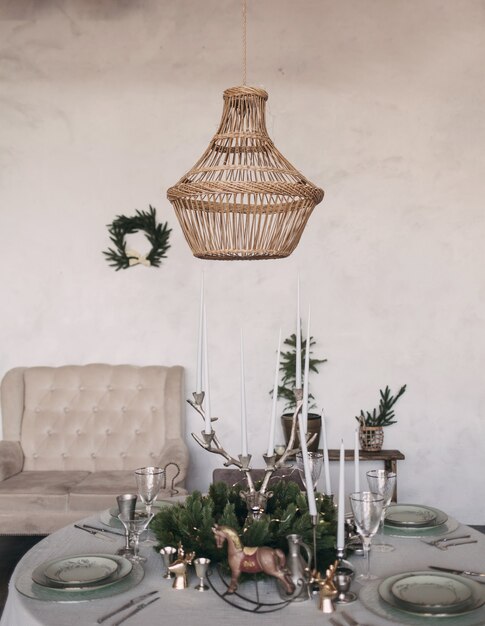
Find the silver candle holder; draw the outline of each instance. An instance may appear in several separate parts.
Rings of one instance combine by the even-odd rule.
[[[211,429],[210,433],[203,431],[198,435],[191,433],[193,438],[202,448],[211,453],[220,455],[225,459],[224,467],[234,466],[244,473],[247,483],[247,490],[241,492],[241,497],[245,500],[249,513],[257,520],[266,509],[267,500],[274,494],[268,489],[270,479],[276,470],[284,466],[288,458],[293,456],[300,452],[300,447],[295,445],[298,412],[302,409],[303,399],[303,389],[295,389],[296,407],[292,419],[292,426],[289,441],[281,455],[274,454],[270,456],[262,455],[265,462],[265,471],[262,483],[259,489],[255,489],[255,483],[251,474],[251,455],[238,455],[238,457],[231,456],[225,449],[212,428],[212,424],[218,418],[210,417]],[[193,393],[193,400],[186,400],[205,422],[206,418],[203,402],[205,395],[203,391]],[[316,433],[307,438],[307,447],[314,441]]]

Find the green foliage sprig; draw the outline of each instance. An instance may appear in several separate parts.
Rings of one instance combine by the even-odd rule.
[[[156,209],[150,205],[149,212],[136,210],[135,216],[131,217],[120,215],[108,226],[111,241],[114,245],[116,249],[110,248],[103,252],[111,266],[116,268],[116,271],[130,267],[130,260],[135,259],[127,254],[125,237],[129,234],[133,234],[140,231],[144,231],[146,237],[152,247],[146,258],[150,265],[155,267],[159,267],[162,259],[166,257],[166,253],[170,246],[168,242],[171,231],[168,227],[168,222],[157,224],[156,217]]]
[[[362,424],[366,426],[379,427],[384,427],[396,423],[395,414],[393,407],[406,390],[406,385],[401,387],[396,396],[392,396],[389,386],[386,386],[384,391],[380,390],[380,401],[378,409],[374,408],[372,412],[366,411],[365,413],[361,410],[360,415],[355,418]]]
[[[313,545],[313,527],[309,513],[306,496],[295,483],[279,481],[272,486],[273,497],[268,500],[267,510],[260,520],[247,520],[247,507],[240,495],[241,487],[230,487],[223,483],[215,483],[210,486],[208,495],[204,496],[197,491],[188,496],[184,504],[163,507],[153,520],[151,526],[159,543],[157,550],[169,545],[176,547],[180,541],[186,551],[195,551],[197,556],[210,558],[212,562],[227,566],[227,552],[226,543],[222,549],[217,549],[212,530],[214,524],[226,525],[236,530],[244,546],[265,546],[281,548],[286,553],[288,549],[287,535],[295,533],[300,535],[308,545]],[[322,572],[335,558],[334,548],[336,531],[335,508],[331,499],[321,494],[317,494],[317,510],[319,514],[316,537],[317,560]]]
[[[285,352],[282,352],[280,362],[280,371],[282,375],[281,383],[278,387],[278,396],[285,399],[286,403],[284,411],[294,410],[296,407],[294,392],[296,381],[296,334],[293,334],[285,340],[283,344],[291,348]],[[328,359],[317,359],[311,357],[312,349],[316,342],[312,336],[310,338],[310,349],[309,370],[318,374],[318,366],[326,362]],[[306,350],[306,339],[301,341],[301,371],[304,372],[304,365]],[[309,392],[309,401],[314,400],[314,396]],[[309,408],[313,408],[316,404],[312,404]]]

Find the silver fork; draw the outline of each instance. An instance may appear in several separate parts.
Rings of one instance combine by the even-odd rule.
[[[469,544],[478,543],[478,541],[476,540],[469,540],[467,541],[463,541],[451,543],[449,542],[443,545],[438,544],[434,547],[436,547],[441,550],[445,551],[451,547],[465,545]]]
[[[424,540],[426,539],[421,539],[422,542],[435,547],[439,544],[446,543],[457,540],[464,539],[468,539],[472,536],[469,534],[465,535],[461,535],[452,537],[445,536],[431,541]]]

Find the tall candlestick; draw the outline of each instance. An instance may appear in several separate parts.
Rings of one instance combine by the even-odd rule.
[[[207,325],[205,303],[203,304],[203,325],[204,367],[204,389],[205,393],[204,398],[204,403],[205,425],[204,431],[207,435],[211,433],[211,415],[210,394],[209,371],[207,336]]]
[[[297,290],[297,304],[296,327],[296,364],[295,381],[295,385],[296,389],[301,389],[302,384],[301,373],[301,329],[300,306],[300,279],[298,275]]]
[[[306,441],[306,436],[303,427],[301,412],[298,416],[299,433],[302,456],[304,468],[305,482],[309,508],[309,513],[311,517],[317,517],[317,511],[311,470],[310,466]]]
[[[241,353],[241,434],[242,452],[242,456],[248,456],[247,437],[247,421],[246,408],[245,385],[244,355],[243,332],[241,328],[241,345],[240,349]]]
[[[325,491],[326,495],[332,495],[331,485],[329,464],[329,460],[327,440],[326,429],[326,423],[323,410],[322,408],[322,430],[323,446],[324,462],[325,484]]]
[[[355,429],[354,438],[354,481],[355,489],[354,487],[355,492],[360,492],[360,479],[359,456],[359,433],[358,429]]]
[[[345,468],[344,470],[345,458],[344,443],[341,439],[340,455],[339,478],[339,490],[338,509],[337,542],[337,550],[343,550],[345,547],[345,533],[344,529],[345,525]]]
[[[203,357],[203,328],[204,306],[204,277],[202,273],[201,282],[199,314],[198,344],[197,354],[196,373],[196,393],[200,393],[202,390],[202,379]]]
[[[273,397],[271,418],[269,432],[269,436],[267,452],[267,456],[270,457],[274,454],[274,441],[276,418],[276,414],[278,395],[278,389],[279,369],[280,361],[281,341],[281,337],[282,333],[280,328],[279,334],[277,355],[275,372],[273,392]]]
[[[309,385],[309,366],[310,344],[310,321],[311,311],[309,306],[308,313],[307,331],[306,340],[305,358],[304,367],[303,399],[302,412],[304,432],[306,433],[308,429],[308,407]]]

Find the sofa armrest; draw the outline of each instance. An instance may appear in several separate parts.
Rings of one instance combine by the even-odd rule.
[[[176,488],[180,488],[184,489],[185,479],[187,474],[189,458],[186,445],[181,440],[168,440],[161,453],[159,465],[161,467],[166,468],[166,489]]]
[[[0,441],[0,482],[22,471],[24,460],[24,455],[20,443],[15,441]]]

